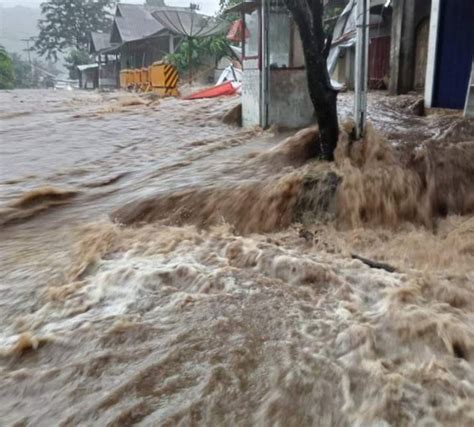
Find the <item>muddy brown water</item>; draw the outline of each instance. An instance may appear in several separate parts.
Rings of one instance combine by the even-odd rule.
[[[0,425],[34,426],[69,425],[206,425],[357,426],[468,425],[474,423],[474,226],[471,206],[473,122],[441,112],[418,118],[409,111],[414,97],[391,98],[373,93],[369,103],[374,130],[364,147],[342,140],[335,165],[307,161],[308,145],[317,131],[311,128],[296,134],[238,128],[222,124],[223,113],[240,101],[236,98],[188,102],[172,99],[153,101],[128,95],[49,91],[0,92],[0,323]],[[341,183],[331,201],[301,194],[320,175],[337,177],[322,184]],[[396,266],[395,274],[369,267],[351,257],[352,252]],[[351,94],[342,94],[339,99],[341,116],[350,114]],[[334,213],[324,220],[311,210],[323,209]]]

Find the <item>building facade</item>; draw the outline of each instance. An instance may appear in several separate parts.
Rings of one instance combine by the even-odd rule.
[[[313,121],[314,115],[314,109],[307,90],[307,84],[306,73],[301,42],[297,28],[282,0],[264,0],[257,2],[245,2],[229,10],[229,12],[239,12],[245,27],[245,35],[242,45],[243,68],[242,91],[242,121],[244,126],[256,126],[266,127],[274,124],[286,128],[297,128],[307,125]]]
[[[463,109],[467,102],[467,96],[469,89],[474,60],[474,2],[462,0],[432,0],[429,40],[429,48],[426,73],[425,100],[426,106],[444,108]]]

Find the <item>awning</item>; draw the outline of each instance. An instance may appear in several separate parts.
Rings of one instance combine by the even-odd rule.
[[[238,19],[232,23],[228,33],[227,34],[226,38],[231,41],[237,42],[241,42],[244,38],[248,38],[249,36],[249,32],[245,27],[245,25],[242,19]]]
[[[78,65],[77,67],[81,72],[86,70],[91,69],[98,68],[98,64],[96,63],[92,63],[94,64],[88,64]]]
[[[243,1],[243,2],[236,5],[225,10],[223,14],[232,13],[239,13],[250,14],[258,8],[259,2],[255,1]]]
[[[122,45],[120,44],[114,44],[114,45],[108,48],[99,51],[100,54],[114,54],[119,52]]]

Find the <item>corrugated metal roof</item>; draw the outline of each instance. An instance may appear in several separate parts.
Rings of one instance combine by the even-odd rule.
[[[112,44],[110,41],[110,33],[91,32],[90,51],[92,53],[98,53],[118,46],[118,44]]]
[[[204,36],[222,33],[226,30],[223,24],[210,17],[196,13],[188,7],[170,7],[166,6],[157,7],[133,4],[119,3],[117,6],[112,30],[109,41],[109,45],[120,44],[149,37],[166,30],[176,34],[183,34],[195,36]]]
[[[117,8],[116,15],[114,19],[114,26],[110,41],[113,43],[122,43],[141,39],[155,34],[164,29],[164,26],[153,17],[149,9],[142,5],[118,3]]]
[[[229,26],[228,22],[198,13],[194,10],[190,8],[158,8],[153,12],[153,16],[167,29],[170,31],[181,35],[193,37],[203,37],[226,33]]]

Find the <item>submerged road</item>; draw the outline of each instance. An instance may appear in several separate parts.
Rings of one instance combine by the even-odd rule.
[[[284,142],[285,135],[222,124],[222,114],[240,101],[236,98],[188,102],[172,99],[152,101],[124,94],[47,91],[0,92],[0,426],[98,425],[119,426],[229,425],[346,426],[471,425],[474,421],[474,217],[450,215],[436,222],[436,230],[404,222],[394,227],[341,227],[332,222],[292,223],[292,213],[308,167],[299,154],[310,129]],[[472,123],[453,116],[416,117],[407,110],[412,100],[376,94],[370,100],[373,124],[389,141],[370,145],[385,153],[429,140],[442,142],[470,141]],[[352,252],[397,266],[395,272],[374,269],[351,257]],[[340,115],[350,114],[351,94],[340,96]],[[351,178],[377,176],[363,169],[351,168]],[[333,168],[347,178],[349,158]],[[113,219],[131,218],[127,226]],[[382,162],[376,170],[388,170]]]

